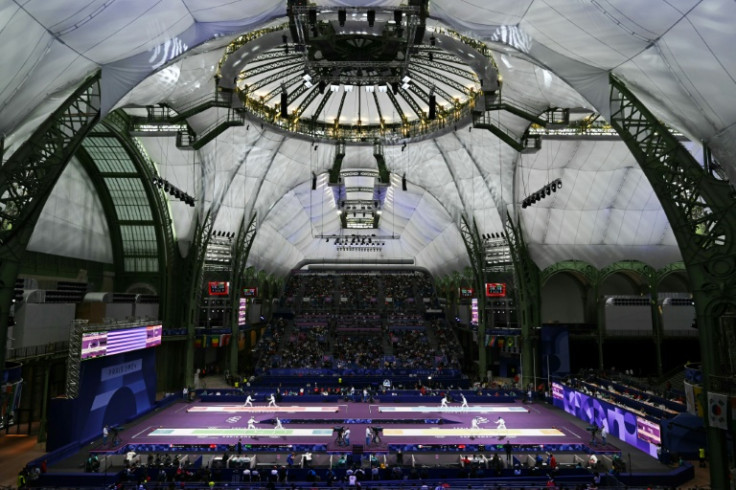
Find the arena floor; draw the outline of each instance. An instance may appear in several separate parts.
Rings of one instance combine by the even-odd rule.
[[[467,408],[455,403],[449,406],[376,403],[303,404],[286,403],[270,408],[264,402],[247,408],[241,403],[203,403],[196,401],[189,403],[177,403],[120,432],[121,444],[174,444],[178,445],[235,444],[240,438],[243,444],[281,444],[292,439],[301,444],[325,444],[329,450],[339,450],[333,430],[334,426],[342,426],[351,430],[350,445],[363,444],[366,450],[385,451],[389,444],[462,444],[471,441],[475,444],[503,444],[508,441],[515,445],[587,444],[591,435],[582,427],[560,416],[560,411],[544,404],[505,403],[501,404],[470,404]],[[381,442],[365,446],[366,427],[383,427]],[[615,452],[619,449],[611,443],[594,447],[597,452]],[[499,417],[504,418],[506,429],[499,427],[496,422]],[[248,429],[248,422],[252,417],[256,429]],[[276,428],[277,417],[282,428]],[[473,427],[473,419],[477,420],[477,427]]]

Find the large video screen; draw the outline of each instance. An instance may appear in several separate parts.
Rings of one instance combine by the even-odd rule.
[[[562,385],[558,383],[554,382],[552,384],[552,395],[553,399],[562,400],[564,400],[564,389]]]
[[[157,346],[161,344],[162,332],[162,325],[152,325],[116,330],[82,333],[81,360],[113,355]]]
[[[471,298],[474,296],[474,292],[473,288],[464,287],[460,287],[462,288],[459,288],[459,297],[462,298]]]
[[[209,281],[208,284],[208,291],[210,296],[227,296],[229,293],[229,282],[217,281]]]
[[[242,326],[246,325],[247,311],[247,298],[239,298],[238,317],[237,322],[238,326]]]
[[[650,421],[641,417],[637,417],[637,436],[643,440],[655,444],[661,444],[661,432],[660,425]]]
[[[629,411],[624,408],[587,395],[563,385],[563,399],[558,398],[559,394],[555,396],[553,386],[553,405],[560,408],[582,420],[590,424],[595,424],[599,427],[606,427],[610,434],[656,458],[656,444],[640,436],[638,427],[643,426],[639,421],[644,419]],[[651,424],[646,430],[651,430],[650,437],[654,440],[654,427],[659,425],[647,419],[646,423]]]
[[[506,283],[486,283],[485,285],[486,293],[486,297],[506,297]]]

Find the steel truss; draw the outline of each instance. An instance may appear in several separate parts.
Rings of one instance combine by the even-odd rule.
[[[467,251],[473,275],[474,288],[478,293],[478,374],[480,378],[484,377],[487,369],[487,363],[485,333],[486,327],[485,294],[482,294],[485,290],[484,259],[484,249],[482,240],[475,221],[464,214],[460,218],[459,230]]]
[[[166,326],[178,322],[179,309],[177,304],[179,297],[175,286],[177,282],[176,277],[179,268],[174,266],[180,258],[172,226],[173,222],[167,202],[162,190],[157,188],[153,184],[153,178],[158,175],[155,163],[151,160],[142,144],[126,130],[132,126],[132,119],[122,110],[116,110],[106,116],[101,125],[112,132],[125,148],[135,168],[145,190],[148,201],[151,206],[157,235],[160,283],[159,295],[161,300],[160,317]]]
[[[418,72],[432,79],[436,79],[444,84],[449,86],[462,93],[472,98],[470,89],[458,82],[442,75],[441,72],[433,72],[424,66],[417,64],[411,66],[411,69],[409,75],[411,77],[415,76],[415,73]]]
[[[230,363],[229,368],[232,375],[239,373],[238,358],[238,342],[239,328],[238,321],[240,292],[242,287],[246,285],[243,282],[246,265],[253,242],[257,232],[257,228],[256,215],[255,214],[246,222],[245,214],[241,221],[236,238],[233,242],[232,247],[232,265],[230,273],[231,328],[232,335],[230,343]]]
[[[88,132],[99,121],[101,104],[100,77],[99,72],[89,78],[44,121],[5,163],[0,170],[0,366],[4,365],[6,353],[7,331],[16,278],[20,268],[20,263],[40,214],[54,186],[71,158]]]
[[[618,132],[640,165],[658,197],[676,238],[692,285],[700,342],[704,387],[706,392],[722,390],[719,375],[734,374],[723,372],[724,358],[721,320],[736,309],[736,201],[733,188],[728,181],[717,179],[697,162],[670,131],[615,77],[611,77],[610,107],[611,111],[611,124]],[[725,432],[708,426],[707,433],[712,488],[726,488],[729,482]]]
[[[534,347],[538,341],[537,328],[541,326],[541,310],[540,273],[539,269],[530,256],[524,239],[521,227],[513,222],[511,216],[507,216],[504,225],[505,230],[504,234],[508,244],[513,266],[517,306],[519,315],[519,322],[521,326],[521,361],[523,377],[521,386],[525,387],[535,379],[533,356],[534,356]]]
[[[198,325],[199,312],[204,272],[204,264],[207,248],[212,235],[213,219],[208,211],[202,219],[198,218],[196,223],[191,246],[186,260],[184,281],[185,287],[183,291],[187,291],[187,299],[185,323],[187,331],[187,340],[185,370],[185,378],[188,386],[193,386],[194,368],[194,351],[195,329]]]

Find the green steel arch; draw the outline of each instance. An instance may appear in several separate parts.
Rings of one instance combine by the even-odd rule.
[[[722,315],[736,304],[736,203],[733,186],[715,173],[709,165],[701,166],[662,123],[633,94],[621,80],[611,77],[610,107],[611,111],[611,124],[627,145],[651,184],[671,225],[692,285],[699,333],[705,393],[721,389],[719,375],[731,374],[723,372],[724,354],[720,348],[726,340],[721,331]],[[710,470],[712,488],[727,488],[729,479],[725,432],[716,428],[707,427],[708,451],[711,463]]]
[[[116,218],[115,204],[102,175],[94,160],[82,145],[77,151],[74,156],[77,158],[92,184],[96,194],[100,201],[105,219],[108,225],[108,230],[110,234],[110,241],[113,254],[113,265],[117,276],[119,264],[122,264],[123,256],[122,238],[119,227],[115,226]]]
[[[542,286],[555,275],[562,273],[569,273],[577,277],[581,282],[586,281],[588,286],[593,286],[597,283],[599,275],[599,271],[592,265],[584,261],[576,260],[568,260],[552,264],[540,272],[540,286]]]
[[[29,137],[0,168],[0,367],[5,363],[8,322],[15,284],[22,258],[43,207],[62,172],[88,132],[100,118],[101,110],[100,73],[97,72],[82,83]]]
[[[140,204],[129,200],[142,198],[149,208],[152,227],[147,223],[136,224],[134,221],[131,226],[143,226],[148,236],[155,236],[155,255],[151,255],[151,246],[154,244],[149,241],[148,255],[141,260],[136,251],[124,257],[121,281],[116,280],[116,285],[128,287],[145,278],[158,289],[160,301],[159,316],[168,324],[178,324],[179,309],[175,307],[176,290],[179,255],[170,210],[164,193],[153,185],[153,177],[157,175],[155,164],[148,156],[140,142],[131,136],[127,130],[130,126],[130,118],[122,111],[114,111],[108,115],[89,137],[98,137],[97,129],[102,134],[109,133],[115,137],[134,171],[134,175],[120,168],[108,170],[117,170],[121,175],[111,172],[108,179],[134,179],[139,193],[124,195],[126,200],[118,205],[129,209]],[[132,271],[148,264],[151,270],[140,272]],[[130,218],[132,213],[126,211],[126,217]],[[116,220],[117,225],[124,225],[122,221]],[[156,267],[154,267],[152,258],[156,260]]]

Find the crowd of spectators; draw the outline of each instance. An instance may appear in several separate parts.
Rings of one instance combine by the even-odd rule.
[[[364,310],[377,308],[378,284],[378,276],[375,274],[342,274],[338,276],[340,300],[340,309]]]
[[[273,323],[267,324],[264,335],[258,341],[255,347],[254,351],[257,355],[256,362],[257,367],[263,368],[267,366],[276,367],[273,362],[277,360],[278,351],[285,334],[287,323],[283,318],[279,318]]]
[[[432,298],[436,297],[436,295],[433,281],[430,275],[426,273],[419,273],[415,279],[415,287],[417,292],[420,297],[425,298]]]
[[[422,274],[418,272],[410,273],[390,273],[382,275],[384,293],[387,303],[391,299],[394,309],[409,309],[414,302],[416,295],[414,289],[415,282]]]
[[[286,343],[280,357],[280,365],[277,367],[288,368],[332,368],[331,357],[325,354],[330,350],[328,327],[319,326],[315,327],[298,329],[289,335]]]
[[[438,347],[437,352],[437,356],[441,358],[439,368],[460,369],[460,356],[462,352],[462,348],[459,343],[455,334],[446,321],[442,320],[436,320],[433,325]]]
[[[372,314],[360,313],[343,313],[339,314],[333,315],[330,324],[334,326],[336,331],[354,330],[367,331],[380,331],[382,323],[380,315],[376,313]]]
[[[384,357],[385,355],[382,343],[381,336],[371,335],[341,334],[336,334],[335,339],[336,347],[333,356],[335,362],[335,366],[339,369],[378,369],[383,367]]]
[[[425,322],[425,321],[421,314],[413,312],[394,311],[387,314],[387,325],[390,327],[423,327]]]
[[[461,348],[450,328],[442,329],[438,324],[430,325],[429,334],[427,321],[416,305],[417,293],[433,295],[431,276],[422,272],[339,272],[331,273],[309,273],[301,272],[293,274],[287,284],[286,294],[295,295],[302,308],[297,309],[293,324],[287,324],[282,320],[270,327],[256,347],[259,357],[257,367],[261,373],[273,368],[351,370],[360,369],[459,369],[458,359],[462,357]],[[391,307],[381,311],[384,299],[391,298]],[[436,339],[431,333],[437,330]]]
[[[435,367],[435,356],[427,337],[425,329],[417,330],[403,329],[390,331],[394,359],[395,359],[393,367],[397,367],[415,369],[426,369]]]
[[[335,280],[333,275],[323,274],[298,274],[294,276],[299,278],[299,287],[297,287],[297,292],[301,290],[302,306],[304,308],[320,309],[327,306],[331,306],[333,302],[335,289]]]

